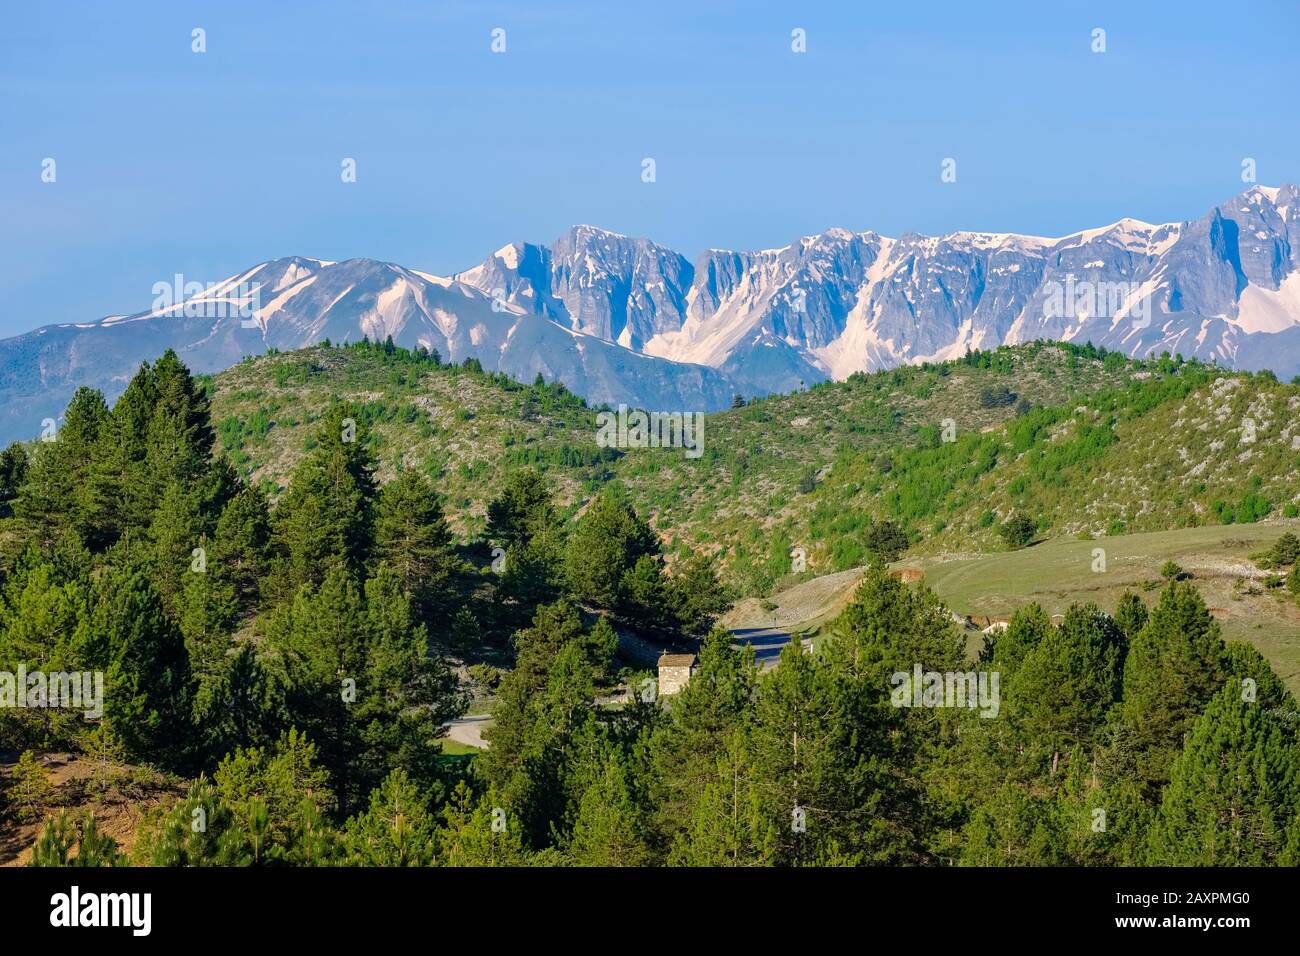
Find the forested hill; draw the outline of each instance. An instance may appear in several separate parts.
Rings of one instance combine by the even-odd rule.
[[[1074,484],[1054,515],[1088,514],[1089,469],[1126,443],[1124,428],[1177,413],[1179,434],[1213,430],[1215,418],[1191,420],[1191,400],[1205,393],[1243,406],[1257,417],[1247,449],[1211,437],[1225,463],[1276,450],[1289,424],[1267,413],[1295,389],[1168,360],[1138,369],[1086,350],[1034,347],[886,375],[736,409],[706,423],[704,456],[688,465],[649,449],[615,458],[592,448],[593,413],[556,386],[522,387],[383,346],[259,359],[208,389],[170,352],[140,370],[110,408],[95,390],[79,389],[50,439],[0,455],[0,674],[98,674],[103,691],[49,707],[45,693],[0,706],[0,862],[23,850],[35,865],[710,865],[1295,865],[1300,862],[1300,757],[1294,696],[1252,646],[1228,641],[1196,588],[1173,569],[1159,595],[1123,594],[1111,613],[1081,601],[1055,621],[1032,603],[970,655],[965,635],[930,589],[892,577],[878,559],[810,653],[792,640],[767,672],[716,623],[729,597],[707,552],[671,554],[644,516],[697,515],[690,534],[709,534],[707,508],[731,508],[740,493],[810,502],[808,528],[833,489],[882,482],[867,498],[893,511],[850,512],[824,553],[846,542],[880,557],[909,545],[891,514],[926,546],[937,509],[973,515],[970,482],[1026,479],[1022,494]],[[696,651],[700,665],[681,694],[664,701],[618,652],[626,633],[654,646]],[[493,688],[488,750],[465,758],[446,752],[445,725],[467,711],[469,689]],[[1265,476],[1210,514],[1245,521],[1271,512],[1274,476]],[[262,481],[249,482],[223,453],[221,435],[267,450]],[[1297,578],[1300,540],[1282,536],[1268,560]],[[737,508],[714,544],[763,538]],[[1043,525],[1023,512],[1000,525],[1033,536]],[[899,678],[921,673],[928,687],[901,699]],[[55,789],[52,776],[72,762],[85,773]],[[829,473],[815,465],[828,444],[836,451]],[[461,528],[448,525],[441,498],[461,514]],[[260,401],[269,417],[247,428]]]
[[[94,766],[101,802],[111,784],[119,801],[132,786],[122,764],[145,765],[164,791],[187,779],[184,801],[163,805],[143,822],[138,858],[151,863],[283,863],[392,861],[387,850],[427,863],[435,809],[447,816],[448,840],[504,804],[546,833],[552,804],[532,807],[526,794],[494,799],[448,762],[440,742],[447,722],[466,711],[468,686],[453,665],[490,659],[511,669],[500,696],[522,707],[512,723],[510,703],[500,706],[492,740],[497,786],[527,789],[543,743],[531,728],[544,689],[554,684],[553,707],[592,717],[596,690],[616,684],[617,623],[665,646],[696,646],[727,602],[708,561],[678,561],[668,575],[658,539],[625,499],[612,491],[595,496],[576,523],[564,521],[545,476],[528,467],[513,470],[487,502],[487,532],[498,551],[460,542],[449,527],[429,475],[408,467],[380,486],[366,410],[344,402],[323,407],[274,510],[260,488],[245,481],[218,448],[206,391],[171,351],[138,372],[111,408],[93,388],[78,389],[50,440],[4,449],[0,471],[0,765],[21,754],[1,775],[4,824],[37,822],[52,804],[49,775],[37,755],[70,753]],[[50,821],[34,851],[37,862],[61,863],[79,841],[81,855],[116,861],[115,841],[79,817],[64,815]],[[16,704],[13,674],[25,673],[58,688],[44,674],[95,675],[98,682],[52,704],[44,689]],[[390,835],[383,820],[424,807],[423,832]],[[199,805],[209,814],[209,831],[191,831],[186,821]],[[550,712],[539,725],[562,731],[567,721]],[[521,847],[517,823],[500,852]]]
[[[702,456],[690,459],[679,449],[599,448],[595,413],[556,382],[522,385],[506,378],[380,346],[323,347],[249,360],[211,380],[213,418],[222,449],[274,498],[312,442],[313,425],[336,401],[350,401],[369,428],[382,480],[402,465],[430,475],[457,533],[470,540],[484,529],[486,502],[514,468],[533,465],[551,477],[561,508],[571,512],[607,482],[620,484],[662,537],[671,556],[706,550],[741,593],[760,594],[790,580],[790,550],[804,549],[808,576],[865,564],[864,534],[872,522],[890,520],[903,528],[918,553],[1001,549],[1001,527],[1015,515],[1028,516],[1039,536],[1101,536],[1294,514],[1300,487],[1300,428],[1294,424],[1300,389],[1265,374],[1242,374],[1174,357],[1136,363],[1088,346],[1033,344],[970,355],[964,360],[863,375],[784,396],[759,399],[706,417]]]

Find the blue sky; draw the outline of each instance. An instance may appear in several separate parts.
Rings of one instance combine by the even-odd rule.
[[[296,253],[330,259],[367,255],[442,274],[469,267],[511,239],[548,241],[578,221],[657,240],[692,257],[706,247],[766,248],[833,226],[891,234],[975,229],[1057,235],[1130,215],[1155,222],[1196,217],[1241,189],[1241,161],[1254,157],[1263,185],[1300,181],[1300,124],[1295,123],[1300,5],[1294,3],[973,3],[493,2],[58,2],[4,5],[0,27],[0,335],[148,307],[153,283],[181,271],[188,280],[213,281],[265,259]],[[357,159],[357,183],[340,182],[342,158]],[[207,53],[190,52],[194,27],[206,29]],[[940,182],[940,163],[957,159],[957,182]],[[807,53],[791,53],[793,28],[806,29]],[[1091,31],[1105,28],[1107,52],[1091,53]],[[506,53],[491,53],[491,30],[506,30]],[[57,182],[40,182],[45,157],[57,162]],[[640,180],[644,157],[656,160],[657,182]]]

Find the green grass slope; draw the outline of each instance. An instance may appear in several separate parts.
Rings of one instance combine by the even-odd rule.
[[[1054,539],[1026,549],[971,558],[942,561],[931,558],[906,563],[924,568],[926,582],[950,608],[967,615],[1008,616],[1025,603],[1037,602],[1051,614],[1063,613],[1073,603],[1094,603],[1111,613],[1125,590],[1137,591],[1150,606],[1163,583],[1159,569],[1171,560],[1189,574],[1228,639],[1253,643],[1293,691],[1300,692],[1300,606],[1284,587],[1271,587],[1249,557],[1267,549],[1285,532],[1300,530],[1295,521],[1275,524],[1223,525],[1124,535],[1093,541]]]
[[[483,527],[485,507],[511,469],[532,464],[552,472],[564,501],[580,499],[583,486],[606,479],[608,463],[618,456],[594,445],[595,414],[563,387],[523,385],[502,376],[419,360],[400,350],[390,355],[379,349],[318,347],[248,360],[208,380],[219,443],[238,468],[270,491],[273,497],[283,490],[299,460],[311,447],[316,424],[333,402],[350,402],[380,464],[380,481],[389,480],[400,466],[428,473],[444,497],[449,518],[461,533],[472,537]]]
[[[858,566],[868,559],[861,535],[870,522],[888,518],[908,530],[915,555],[972,554],[1005,550],[997,531],[1016,512],[1033,518],[1042,537],[1097,537],[1254,521],[1295,514],[1300,494],[1300,426],[1294,422],[1300,387],[1174,359],[1138,363],[1076,347],[1034,343],[939,365],[901,368],[768,399],[706,417],[701,458],[689,459],[679,448],[608,450],[596,445],[596,413],[557,384],[532,385],[373,348],[318,348],[250,360],[212,379],[213,413],[222,443],[241,469],[274,487],[282,487],[310,442],[314,420],[335,400],[351,401],[369,430],[386,479],[401,465],[431,474],[455,525],[467,539],[481,534],[486,504],[512,469],[531,464],[550,475],[562,500],[574,510],[604,483],[619,481],[662,536],[671,555],[700,549],[716,555],[722,572],[740,594],[764,594],[813,577]],[[790,552],[802,547],[807,568],[794,574]]]

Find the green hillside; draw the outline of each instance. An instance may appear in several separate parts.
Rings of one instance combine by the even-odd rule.
[[[999,529],[1016,512],[1031,518],[1040,537],[1097,536],[1239,522],[1295,513],[1300,486],[1300,429],[1291,424],[1300,388],[1175,358],[1136,363],[1086,347],[1030,344],[945,363],[864,375],[706,416],[703,456],[689,460],[680,449],[609,449],[596,446],[596,413],[558,384],[523,385],[481,371],[435,364],[398,349],[323,347],[246,362],[208,382],[220,442],[239,468],[275,492],[309,448],[312,426],[334,401],[349,400],[365,419],[384,481],[400,464],[429,474],[442,495],[452,524],[467,540],[482,534],[485,505],[512,471],[529,464],[549,474],[570,513],[606,483],[619,482],[662,537],[670,557],[700,550],[715,555],[722,574],[743,594],[761,594],[805,578],[863,565],[869,556],[862,535],[871,522],[890,519],[908,531],[916,555],[1003,550]],[[791,573],[791,548],[804,548],[807,569]]]
[[[1215,526],[1118,536],[1099,541],[1057,539],[1017,551],[941,562],[932,558],[921,561],[927,583],[949,607],[969,615],[1009,616],[1020,607],[1035,601],[1050,614],[1064,614],[1074,603],[1093,603],[1113,613],[1125,591],[1143,593],[1150,604],[1163,582],[1159,569],[1170,560],[1188,574],[1227,638],[1254,644],[1293,691],[1300,691],[1300,607],[1285,588],[1272,585],[1249,557],[1267,551],[1286,531],[1297,531],[1295,523],[1241,526]]]
[[[1295,738],[1295,593],[1300,591],[1300,537],[1284,533],[1294,471],[1285,419],[1294,388],[1169,359],[1139,366],[1087,349],[1033,346],[874,376],[741,407],[706,421],[705,454],[693,462],[679,449],[608,452],[595,443],[596,413],[556,384],[527,386],[382,345],[268,356],[200,384],[172,351],[140,369],[111,408],[92,388],[77,391],[53,440],[0,451],[0,671],[29,675],[21,706],[0,707],[0,819],[0,858],[77,865],[996,865],[1287,865],[1300,863],[1300,751]],[[743,589],[787,584],[785,547],[807,541],[807,577],[832,564],[906,553],[897,577],[880,562],[732,604],[718,570]],[[625,649],[693,651],[699,667],[671,699]],[[491,714],[477,755],[442,743],[475,699]],[[1015,616],[988,640],[951,611]],[[1158,532],[1091,537],[1095,521],[1117,522],[1173,525]],[[810,653],[786,638],[799,620],[819,628]],[[1245,808],[1244,828],[1220,838],[1222,819]],[[1081,826],[1097,806],[1114,824],[1102,832]],[[1188,469],[1154,473],[1171,452]],[[757,643],[780,658],[758,665]]]
[[[475,368],[439,364],[405,350],[321,347],[251,359],[206,381],[219,444],[235,465],[274,497],[283,491],[295,466],[311,450],[317,423],[336,402],[347,402],[356,410],[378,464],[380,481],[391,480],[399,465],[426,473],[439,489],[454,526],[467,535],[482,529],[486,503],[502,485],[507,471],[527,464],[544,468],[558,481],[563,500],[577,500],[583,486],[602,478],[615,453],[598,448],[594,442],[594,412],[560,385],[523,385],[503,375],[487,374]]]
[[[1108,537],[1103,540],[1050,539],[1024,549],[980,555],[908,555],[898,566],[923,571],[924,581],[952,612],[975,619],[1008,618],[1031,602],[1050,615],[1064,614],[1074,604],[1093,604],[1114,615],[1125,593],[1139,594],[1150,605],[1165,582],[1161,572],[1167,562],[1174,562],[1201,595],[1227,640],[1247,642],[1259,651],[1293,692],[1300,692],[1300,605],[1262,560],[1284,534],[1300,531],[1300,522],[1284,521],[1246,525],[1218,525]],[[739,602],[723,621],[731,628],[773,628],[790,632],[821,632],[852,598],[865,570],[861,568],[816,578],[784,590],[765,602],[752,598]],[[968,651],[978,654],[985,636],[972,629],[967,635]]]
[[[961,434],[951,445],[933,441],[902,455],[889,475],[854,462],[842,477],[851,507],[867,507],[877,498],[885,513],[922,533],[927,551],[996,548],[1000,523],[1017,511],[1035,520],[1039,534],[1097,536],[1215,524],[1249,523],[1270,515],[1295,517],[1300,483],[1300,431],[1292,421],[1300,390],[1265,377],[1226,376],[1205,366],[1183,367],[1172,373],[1132,381],[1124,387],[1077,399],[1081,404],[1035,410],[988,434]]]

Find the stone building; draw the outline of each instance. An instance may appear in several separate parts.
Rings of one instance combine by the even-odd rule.
[[[662,696],[676,694],[688,683],[696,664],[695,654],[679,654],[663,653],[658,660],[658,694]]]

